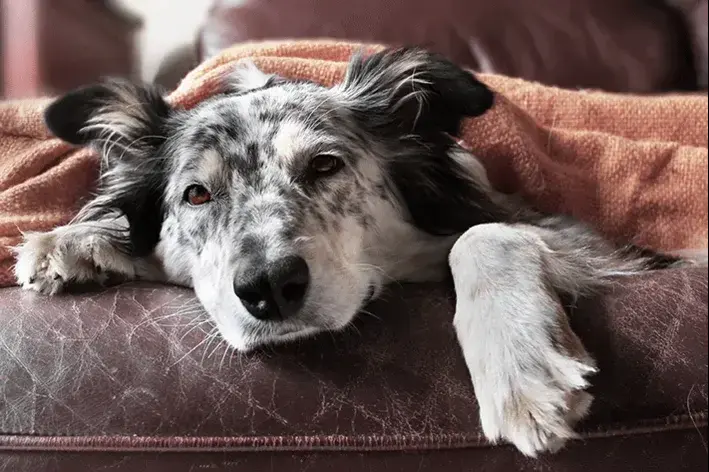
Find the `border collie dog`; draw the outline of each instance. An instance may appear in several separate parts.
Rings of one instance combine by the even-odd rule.
[[[69,285],[106,281],[112,277],[168,282],[192,287],[224,339],[234,348],[245,352],[264,344],[284,342],[346,327],[367,302],[378,296],[388,281],[439,281],[452,272],[457,298],[454,326],[476,392],[484,434],[492,441],[505,439],[529,456],[557,449],[574,436],[574,424],[586,414],[591,403],[587,378],[597,368],[570,326],[560,299],[588,294],[618,276],[685,263],[681,260],[632,246],[617,247],[583,224],[561,215],[542,214],[491,187],[482,164],[455,139],[463,118],[483,115],[493,104],[494,94],[475,77],[440,56],[414,47],[352,57],[343,82],[331,88],[263,73],[252,64],[237,67],[221,93],[188,110],[171,107],[156,89],[112,80],[73,91],[49,105],[44,119],[54,135],[72,144],[92,146],[101,154],[100,188],[72,223],[45,233],[27,234],[17,253],[16,275],[22,287],[53,295]]]

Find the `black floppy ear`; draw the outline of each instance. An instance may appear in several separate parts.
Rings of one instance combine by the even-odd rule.
[[[494,98],[492,91],[471,74],[440,55],[417,48],[401,48],[387,50],[365,57],[358,52],[350,62],[343,82],[340,86],[351,109],[362,114],[370,124],[386,127],[396,125],[396,132],[423,134],[430,132],[443,132],[453,135],[458,134],[462,118],[480,116],[493,106]]]
[[[109,88],[103,85],[92,85],[72,91],[51,103],[45,111],[44,115],[45,123],[51,132],[59,138],[72,144],[79,145],[88,144],[89,136],[84,129],[96,111],[105,104],[109,103],[113,96]]]
[[[113,134],[112,139],[133,139],[151,134],[159,134],[160,129],[170,113],[170,108],[163,98],[159,90],[153,87],[137,85],[120,79],[112,79],[103,83],[82,87],[72,91],[59,98],[49,105],[44,114],[45,122],[50,131],[56,136],[72,144],[81,145],[91,144],[94,140],[108,138],[109,132]]]
[[[94,220],[110,214],[122,214],[127,218],[130,228],[127,240],[123,241],[133,254],[142,255],[149,253],[157,243],[162,222],[162,205],[165,182],[165,159],[160,155],[166,136],[166,126],[171,110],[159,91],[152,87],[138,85],[122,80],[111,80],[100,84],[79,88],[59,98],[49,105],[44,114],[46,125],[54,135],[72,144],[92,146],[101,154],[102,162],[100,185],[97,197],[84,208],[79,217],[85,220]]]
[[[350,62],[344,82],[337,87],[346,107],[363,127],[377,136],[385,139],[389,148],[384,157],[390,179],[413,224],[421,230],[434,235],[450,235],[463,232],[475,225],[506,220],[505,211],[493,202],[480,183],[473,180],[469,172],[450,154],[456,151],[455,140],[450,137],[458,135],[463,118],[480,116],[493,106],[494,94],[488,87],[476,79],[474,75],[460,68],[440,55],[416,48],[384,50],[368,57],[358,54]]]

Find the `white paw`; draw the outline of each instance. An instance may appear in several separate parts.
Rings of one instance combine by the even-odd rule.
[[[528,285],[520,281],[515,291],[479,292],[477,297],[460,297],[454,323],[472,379],[480,409],[482,431],[491,442],[505,440],[516,446],[522,453],[533,457],[543,452],[554,452],[561,448],[567,440],[577,437],[573,426],[588,413],[593,397],[585,391],[589,386],[588,377],[597,371],[595,363],[569,325],[568,317],[556,295],[535,283]]]
[[[26,234],[23,244],[16,249],[17,257],[15,272],[18,282],[23,288],[51,295],[61,292],[68,283],[74,282],[78,283],[92,281],[101,282],[105,281],[105,274],[94,263],[92,255],[92,245],[88,240],[78,241],[69,235],[63,235],[59,229],[48,233],[34,233]]]
[[[533,359],[528,359],[520,365],[528,364],[517,372],[499,372],[502,378],[498,379],[497,389],[484,390],[478,394],[481,422],[484,434],[493,443],[503,439],[513,444],[525,455],[534,457],[543,452],[557,452],[568,440],[578,437],[573,428],[575,424],[587,414],[593,399],[590,394],[584,391],[588,386],[587,376],[597,371],[590,361],[585,362],[574,359],[557,352],[548,352]]]
[[[589,385],[587,377],[596,371],[595,365],[571,327],[557,292],[550,284],[547,263],[552,252],[540,236],[525,227],[492,224],[476,226],[463,235],[455,244],[449,256],[457,297],[454,325],[475,388],[483,432],[490,441],[506,440],[516,446],[522,453],[533,457],[544,452],[555,452],[576,435],[574,425],[588,413],[593,397],[585,391]]]

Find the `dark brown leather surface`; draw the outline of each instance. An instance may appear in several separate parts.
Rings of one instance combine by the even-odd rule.
[[[627,463],[629,471],[640,464],[706,465],[707,405],[707,270],[701,269],[652,273],[622,282],[612,294],[580,305],[573,316],[575,327],[599,362],[601,372],[594,381],[597,399],[591,417],[582,427],[584,440],[560,455],[529,463],[510,447],[489,447],[481,437],[473,392],[451,328],[453,296],[444,286],[397,287],[370,310],[378,317],[364,316],[352,329],[295,346],[275,348],[250,355],[231,354],[205,341],[208,327],[195,325],[203,317],[189,290],[134,284],[87,295],[67,295],[52,299],[15,289],[0,290],[0,466],[0,470],[94,470],[99,467],[75,468],[77,463],[113,464],[110,470],[138,470],[142,460],[160,460],[166,470],[191,470],[218,461],[234,462],[233,470],[270,470],[270,464],[281,464],[287,470],[330,470],[333,465],[352,471],[358,462],[372,470],[407,470],[421,463],[421,470],[436,470],[441,461],[450,464],[446,470],[464,470],[468,461],[486,465],[482,470],[565,470],[581,456],[609,465]],[[25,451],[87,451],[83,454],[20,452]],[[149,451],[173,451],[172,455],[157,456]],[[126,455],[126,451],[142,451],[143,455]],[[35,468],[14,468],[18,462]],[[394,451],[419,451],[418,456]]]
[[[675,7],[680,11],[688,29],[695,56],[695,65],[698,75],[700,87],[706,89],[709,84],[709,21],[708,17],[709,11],[709,0],[669,0],[669,3]]]
[[[693,60],[701,58],[701,35],[697,43],[694,32],[706,31],[707,20],[693,10],[675,10],[661,0],[473,0],[369,0],[347,1],[315,0],[253,0],[237,6],[227,0],[217,0],[200,39],[205,53],[210,54],[237,42],[252,40],[306,38],[333,38],[398,45],[421,45],[440,52],[463,65],[482,70],[570,88],[601,88],[609,91],[648,92],[696,88],[697,76]],[[698,2],[707,0],[669,0],[676,2]]]

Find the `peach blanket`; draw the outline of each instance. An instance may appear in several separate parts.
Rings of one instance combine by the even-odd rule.
[[[568,213],[590,222],[613,239],[623,239],[658,249],[707,248],[708,223],[708,96],[676,95],[657,97],[621,96],[589,91],[566,91],[506,77],[484,75],[480,78],[499,93],[497,103],[489,113],[465,124],[462,137],[468,147],[484,161],[494,185],[506,192],[518,191],[543,210]],[[77,150],[49,136],[42,123],[42,111],[48,100],[0,103],[0,287],[13,284],[11,247],[19,241],[21,231],[48,230],[69,220],[91,191],[97,172],[97,159],[89,150]],[[264,70],[293,78],[306,78],[329,86],[342,79],[347,60],[358,45],[325,41],[244,44],[236,46],[195,69],[168,98],[177,106],[189,107],[218,91],[223,78],[237,61],[250,57]],[[373,51],[380,46],[366,46]]]

